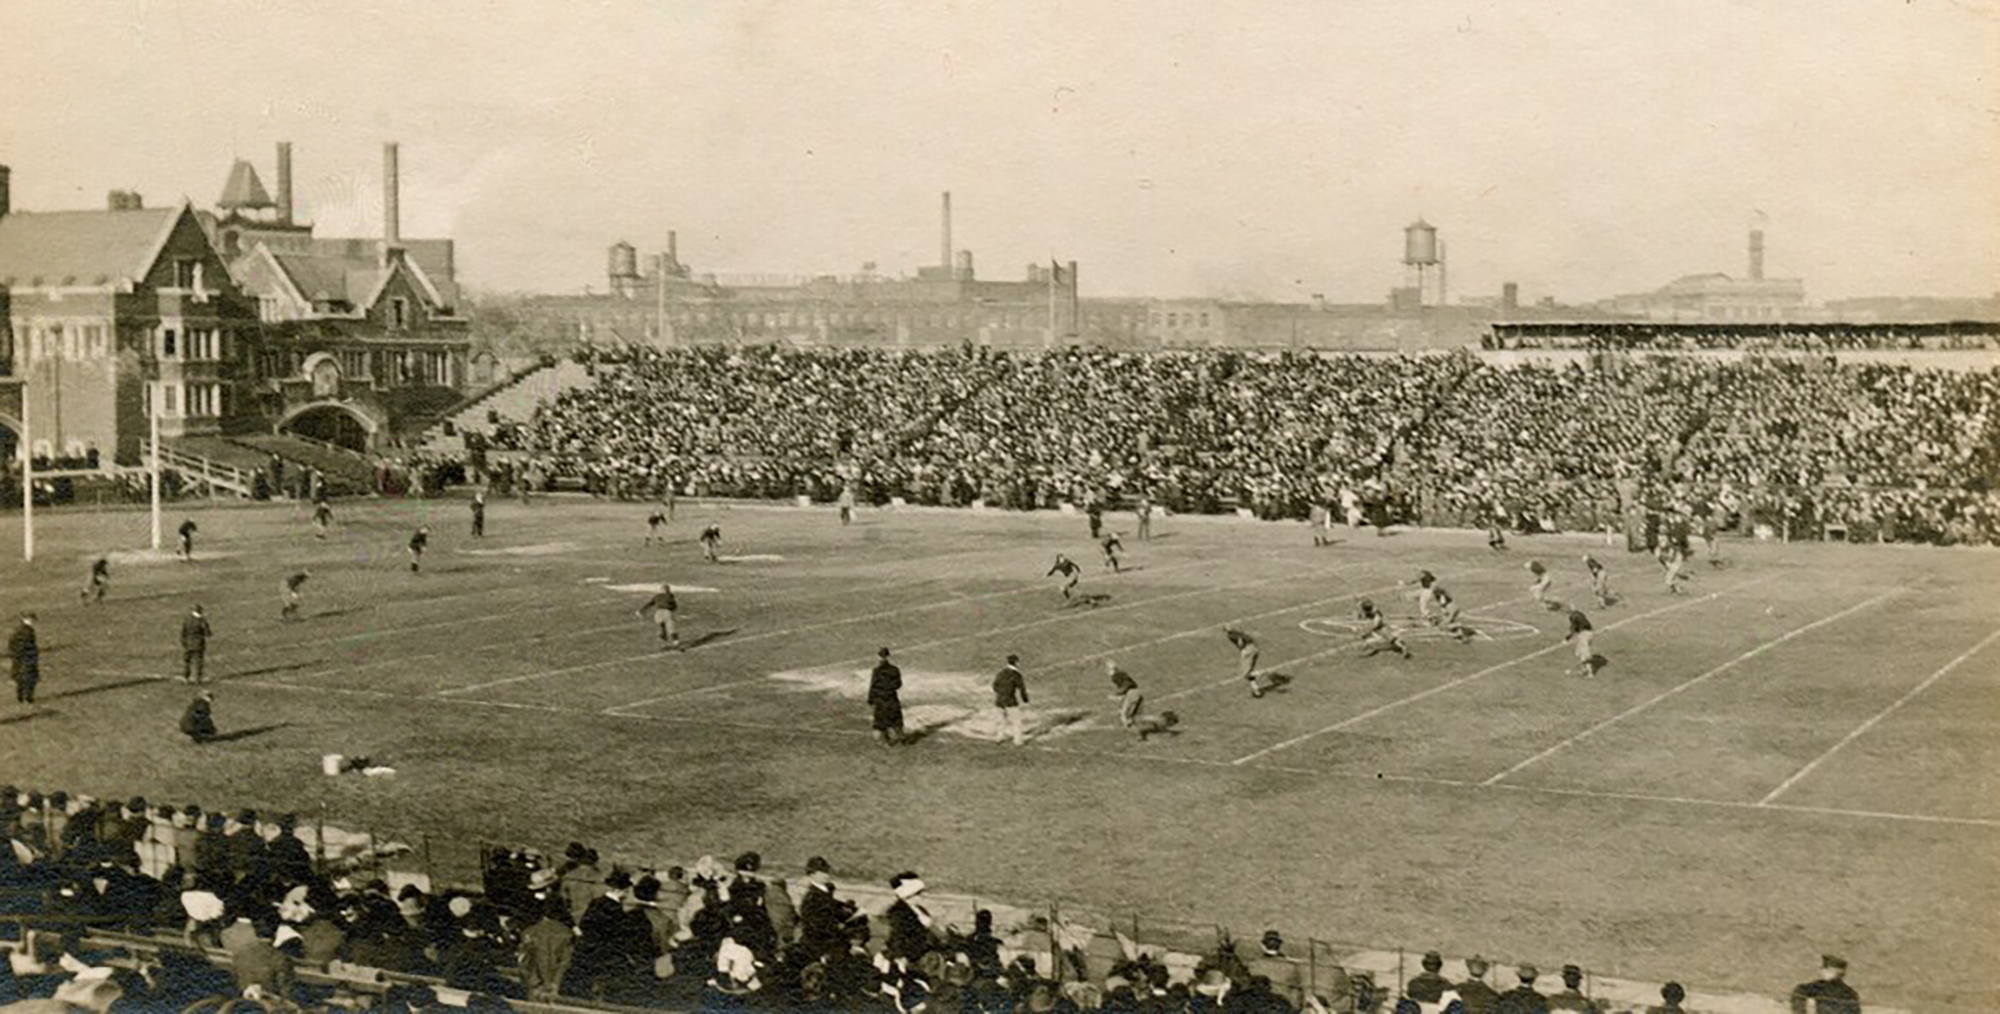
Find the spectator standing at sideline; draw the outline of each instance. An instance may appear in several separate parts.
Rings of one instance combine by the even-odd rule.
[[[1429,951],[1421,959],[1422,972],[1409,980],[1404,990],[1406,996],[1421,1003],[1434,1004],[1439,1003],[1443,994],[1451,985],[1440,973],[1443,966],[1442,956],[1437,951]]]
[[[202,606],[196,603],[181,624],[180,641],[183,657],[182,682],[197,684],[205,683],[205,651],[212,631]]]
[[[1580,988],[1583,976],[1579,966],[1567,963],[1562,970],[1562,979],[1565,987],[1563,992],[1549,998],[1548,1003],[1550,1011],[1580,1012],[1584,1014],[1596,1014],[1601,1008],[1582,993]]]
[[[36,627],[36,613],[24,612],[9,639],[10,671],[16,690],[17,703],[33,705],[35,690],[39,680],[39,654]]]
[[[878,663],[871,672],[867,698],[872,710],[873,727],[884,746],[902,745],[907,742],[900,696],[902,681],[900,669],[890,661],[890,648],[883,647],[878,650]]]
[[[1518,970],[1519,985],[1501,995],[1494,1009],[1497,1014],[1549,1014],[1550,1008],[1547,998],[1535,990],[1533,983],[1539,974],[1534,965],[1523,964]]]
[[[475,492],[470,505],[471,515],[471,537],[476,539],[484,537],[486,503],[483,491]]]
[[[1014,746],[1024,745],[1023,710],[1030,698],[1022,672],[1018,669],[1019,655],[1008,654],[1005,665],[995,677],[993,687],[1000,720],[996,732],[996,742],[1011,736]]]
[[[1496,1010],[1500,995],[1483,981],[1489,969],[1489,963],[1482,957],[1476,955],[1467,961],[1467,978],[1452,987],[1461,1004],[1464,1014],[1491,1014]]]

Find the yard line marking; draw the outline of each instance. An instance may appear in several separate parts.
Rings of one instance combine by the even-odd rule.
[[[1565,647],[1564,642],[1557,642],[1528,654],[1506,661],[1397,700],[1392,701],[1320,729],[1297,736],[1236,759],[1232,763],[1242,765],[1329,733],[1339,731],[1379,715],[1428,698]],[[1717,599],[1723,595],[1771,580],[1771,575],[1729,589],[1674,603],[1609,624],[1600,630],[1607,631],[1641,620]]]
[[[1237,584],[1199,588],[1155,597],[1111,607],[1094,608],[1085,613],[1072,612],[1039,620],[899,646],[898,651],[913,652],[952,643],[1028,629],[1090,616],[1096,616],[1182,598],[1260,586],[1284,580],[1324,577],[1360,567],[1370,566],[1370,562],[1357,562],[1328,570],[1292,575],[1276,575]],[[619,714],[629,710],[680,698],[770,682],[776,678],[775,673],[756,677],[684,690],[606,709],[605,714]],[[866,663],[874,656],[862,656],[809,667],[809,669],[826,669]]]
[[[1758,806],[1771,806],[1775,800],[1840,750],[1859,737],[2000,637],[2000,628],[1996,630],[1944,665],[1883,710],[1850,732],[1837,743],[1793,774],[1759,801]]]
[[[1689,680],[1656,695],[1620,713],[1593,725],[1523,760],[1483,781],[1481,785],[1492,785],[1607,728],[1643,711],[1664,700],[1702,683],[1795,638],[1901,593],[1905,589],[1893,588],[1885,593],[1836,613],[1790,631],[1773,640],[1761,644]]]
[[[1303,656],[1262,667],[1264,672],[1279,672],[1328,656],[1348,651],[1358,647],[1358,640],[1344,643]],[[1189,688],[1162,696],[1161,701],[1178,699],[1198,693],[1227,687],[1241,681],[1241,677],[1229,677],[1222,680]],[[1488,610],[1528,600],[1526,596],[1481,607]]]

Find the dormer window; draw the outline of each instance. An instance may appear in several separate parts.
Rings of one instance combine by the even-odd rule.
[[[409,304],[406,298],[397,297],[391,300],[391,327],[395,329],[403,329],[409,326]]]
[[[201,279],[200,262],[198,258],[179,258],[174,261],[174,273],[175,287],[182,289],[194,289],[198,287]]]

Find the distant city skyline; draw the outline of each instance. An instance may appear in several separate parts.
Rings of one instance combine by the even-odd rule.
[[[2000,0],[1907,3],[1267,4],[1241,10],[1190,4],[858,5],[384,4],[21,2],[0,5],[0,33],[15,41],[15,81],[0,102],[0,163],[12,166],[12,205],[22,211],[101,207],[109,189],[213,207],[234,157],[250,158],[270,185],[275,142],[294,142],[298,212],[326,236],[380,233],[380,142],[401,142],[403,234],[456,239],[463,283],[482,291],[602,291],[605,247],[623,238],[650,255],[677,229],[681,257],[699,273],[852,273],[868,260],[893,276],[937,261],[937,193],[953,192],[955,245],[974,251],[981,277],[1017,279],[1028,262],[1079,260],[1085,294],[1380,302],[1400,280],[1401,227],[1422,215],[1448,243],[1453,296],[1493,296],[1510,280],[1527,300],[1594,301],[1706,272],[1744,273],[1746,231],[1761,221],[1770,276],[1803,278],[1813,301],[1884,295],[1987,297],[2000,290],[2000,81]]]

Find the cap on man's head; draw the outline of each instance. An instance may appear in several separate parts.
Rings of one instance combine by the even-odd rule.
[[[1517,971],[1518,976],[1523,983],[1532,983],[1537,977],[1539,973],[1537,968],[1531,964],[1524,964],[1519,967]]]
[[[1667,1003],[1677,1004],[1684,1000],[1686,995],[1685,989],[1677,982],[1670,981],[1661,988],[1661,996]]]
[[[878,650],[878,657],[885,658],[889,657],[890,653],[890,649],[887,647],[880,647]]]
[[[822,856],[813,856],[807,860],[805,867],[807,874],[824,873],[831,873],[829,861]]]
[[[1281,948],[1283,944],[1283,938],[1276,929],[1268,930],[1263,934],[1261,942],[1264,948],[1271,950],[1276,950]]]
[[[750,851],[738,856],[734,862],[734,868],[740,872],[757,872],[761,867],[761,857],[756,851]]]
[[[1436,951],[1429,951],[1422,957],[1422,966],[1426,971],[1436,972],[1442,968],[1443,960],[1440,953]]]
[[[1848,966],[1847,962],[1842,958],[1832,955],[1822,955],[1822,967],[1824,968],[1845,971]]]
[[[1006,660],[1009,665],[1017,664],[1019,661],[1019,655],[1010,653],[1007,657]]]
[[[1574,964],[1566,964],[1563,968],[1561,974],[1566,985],[1573,987],[1582,980],[1582,973],[1580,967]]]
[[[1468,973],[1475,977],[1484,975],[1489,969],[1489,964],[1483,957],[1476,955],[1467,961]]]

